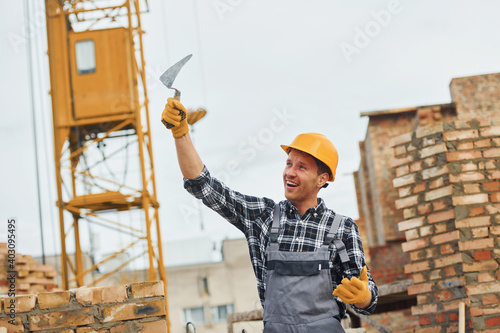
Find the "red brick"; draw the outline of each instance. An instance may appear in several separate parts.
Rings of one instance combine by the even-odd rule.
[[[436,212],[444,209],[447,208],[447,203],[446,205],[445,199],[441,199],[432,202],[433,210]]]
[[[470,308],[470,312],[472,317],[482,316],[500,313],[500,305],[493,306],[489,305],[490,306],[478,308],[480,307],[472,307]],[[483,333],[486,331],[481,331],[481,333]],[[498,331],[493,332],[497,333]]]
[[[448,243],[459,239],[459,230],[455,230],[450,232],[442,234],[438,234],[438,235],[432,237],[431,240],[432,244],[436,245],[444,243]]]
[[[29,322],[30,330],[35,331],[63,328],[67,327],[88,325],[94,323],[94,317],[91,308],[83,308],[75,310],[60,312],[52,312],[34,315],[29,316]]]
[[[421,171],[422,169],[423,160],[422,162],[421,160],[410,164],[409,166],[409,170],[410,172],[414,172]]]
[[[436,323],[442,323],[446,321],[446,314],[444,313],[440,313],[435,315],[435,319]]]
[[[418,230],[419,229],[412,229],[405,231],[405,236],[407,241],[414,240],[420,237]]]
[[[496,304],[497,304],[500,302],[498,296],[493,294],[491,295],[486,295],[482,296],[482,301],[483,305]]]
[[[412,263],[404,265],[404,270],[406,274],[408,274],[421,271],[428,270],[430,269],[429,262],[430,261],[424,261],[422,262]]]
[[[476,217],[459,220],[455,220],[455,227],[458,228],[469,228],[492,225],[491,224],[491,220],[490,216],[479,216],[481,217]]]
[[[460,302],[461,303],[463,302],[467,305],[465,306],[470,306],[470,299],[468,298],[466,299],[459,299],[447,302],[442,303],[443,309],[445,311],[449,311],[458,310]]]
[[[447,152],[446,155],[447,161],[460,161],[467,160],[483,158],[482,157],[481,151],[480,151],[470,150],[472,151],[467,151]]]
[[[417,228],[423,225],[424,218],[423,217],[419,217],[417,218],[411,219],[404,221],[398,223],[398,227],[399,231],[403,231],[415,228]]]
[[[396,177],[400,177],[409,173],[409,166],[407,165],[403,165],[396,168]]]
[[[404,164],[407,164],[413,161],[413,156],[411,155],[408,156],[403,158],[393,158],[390,163],[390,166],[393,168],[400,166]]]
[[[460,251],[473,250],[483,249],[488,248],[494,248],[494,239],[492,238],[488,238],[486,239],[481,239],[471,240],[460,242],[459,243],[459,247]]]
[[[484,191],[491,192],[500,191],[500,181],[492,181],[494,182],[490,182],[484,183],[482,184]]]
[[[491,251],[490,251],[484,250],[486,251],[475,251],[474,254],[474,260],[478,260],[476,261],[483,260],[487,260],[492,258],[491,255]]]
[[[421,148],[419,152],[421,158],[425,158],[431,156],[447,151],[446,144],[444,143],[440,143],[438,144],[433,146],[422,148]]]
[[[450,244],[444,244],[440,246],[441,251],[440,249],[441,254],[452,254],[456,252]]]
[[[393,147],[411,142],[412,140],[412,133],[408,132],[398,136],[392,137],[390,140],[389,146]]]
[[[415,173],[413,173],[401,177],[395,178],[393,180],[393,186],[396,188],[408,185],[415,183]]]
[[[409,295],[413,295],[422,294],[426,293],[431,292],[434,285],[434,283],[424,283],[422,284],[416,284],[408,286],[407,289]]]
[[[417,209],[419,213],[419,215],[425,215],[431,212],[432,211],[431,204],[432,203],[425,203],[417,206]]]
[[[484,193],[480,193],[480,194],[467,195],[461,196],[454,196],[452,197],[452,201],[455,206],[466,205],[485,203],[489,202],[488,198],[488,194]]]
[[[484,283],[476,285],[470,285],[466,286],[467,291],[469,295],[488,294],[500,293],[500,283],[496,282],[491,282],[493,283]]]
[[[464,182],[477,181],[482,180],[485,178],[483,174],[479,172],[471,171],[467,172],[463,172],[457,175],[450,174],[449,177],[451,183]]]
[[[463,184],[465,194],[471,194],[478,193],[482,192],[480,188],[480,184],[476,183],[471,183],[473,184],[468,183],[464,183],[466,184]]]
[[[429,223],[433,223],[445,221],[454,219],[455,217],[455,213],[453,209],[449,210],[436,213],[431,214],[427,216],[428,221]]]
[[[491,202],[496,203],[496,202],[500,202],[500,192],[497,192],[490,194],[491,200]]]
[[[100,287],[92,288],[93,298],[92,304],[98,304],[113,303],[124,302],[127,298],[126,285],[116,285],[118,286]]]
[[[82,305],[87,306],[92,305],[93,297],[93,292],[92,288],[89,288],[84,287],[76,289],[75,294],[77,302]]]
[[[414,185],[413,189],[413,193],[418,193],[422,192],[426,190],[426,185],[425,183],[422,183]]]
[[[478,216],[484,214],[484,208],[481,206],[477,206],[473,207],[469,207],[469,217],[473,217]]]
[[[485,322],[485,326],[488,327],[500,325],[500,317],[493,317],[495,318],[486,319]]]
[[[15,312],[17,313],[26,312],[30,311],[35,308],[36,304],[36,295],[22,295],[14,297],[13,297],[15,304]]]
[[[496,280],[497,279],[493,276],[492,272],[481,272],[477,274],[477,281],[480,283],[488,282],[492,282]]]
[[[443,177],[439,177],[434,179],[429,182],[429,189],[437,189],[435,188],[443,187],[445,182]]]
[[[483,151],[483,156],[486,158],[491,158],[500,157],[500,148],[492,148]]]
[[[471,229],[472,234],[472,238],[485,238],[489,236],[489,231],[488,227],[478,227],[480,228],[475,228]]]
[[[414,250],[426,248],[428,245],[428,239],[426,238],[421,238],[423,239],[418,239],[406,242],[401,245],[404,252],[414,251]]]
[[[429,314],[436,313],[437,311],[437,304],[433,303],[435,304],[429,304],[413,306],[412,305],[411,312],[413,316],[424,314]]]
[[[445,166],[438,166],[426,169],[422,171],[422,179],[426,180],[430,178],[434,178],[442,175],[445,174],[449,173],[449,170],[447,165],[443,165]]]
[[[455,131],[445,132],[443,133],[443,137],[445,141],[451,141],[469,139],[477,138],[478,136],[478,130],[476,129],[472,129],[470,130],[465,130]]]
[[[421,138],[427,136],[433,135],[434,134],[443,132],[443,124],[441,123],[437,124],[439,125],[434,126],[430,126],[420,127],[415,131],[416,135],[417,138]]]
[[[130,284],[132,296],[134,298],[151,297],[160,296],[164,296],[164,287],[162,281],[152,281],[148,282],[142,282],[134,283]]]
[[[500,213],[500,204],[490,204],[485,206],[488,213],[491,214],[496,214]]]
[[[154,316],[164,316],[166,307],[165,300],[161,299],[160,300],[156,300],[128,303],[106,306],[102,306],[99,310],[100,314],[102,318],[101,322],[109,322],[126,320],[142,318]]]
[[[418,319],[419,326],[425,326],[431,324],[432,322],[431,318],[426,316],[419,316]]]
[[[436,293],[433,293],[434,296],[436,301],[438,302],[442,302],[453,298],[453,297],[452,293],[448,290],[444,290]]]
[[[490,126],[492,127],[481,128],[480,130],[481,136],[500,136],[500,126]]]
[[[454,266],[448,266],[443,269],[443,270],[446,277],[457,276],[458,273],[457,272]]]
[[[399,199],[395,201],[395,206],[397,209],[406,208],[418,204],[418,195],[414,195],[403,199]]]
[[[437,258],[434,260],[434,264],[436,268],[453,265],[458,263],[462,263],[463,262],[462,255],[461,253],[457,253],[446,257]]]
[[[451,185],[449,185],[449,186],[441,188],[436,189],[425,193],[425,200],[428,201],[432,201],[446,196],[450,196],[453,194],[453,190]]]
[[[491,140],[489,139],[482,139],[484,140],[479,140],[474,142],[475,148],[483,148],[490,147],[491,145]]]
[[[449,320],[453,322],[456,321],[458,321],[459,318],[458,313],[454,312],[450,312],[452,313],[449,313]]]
[[[66,290],[66,291],[49,292],[39,293],[38,296],[38,302],[40,309],[54,308],[56,307],[63,306],[70,301],[70,291]]]
[[[484,261],[480,261],[471,263],[464,263],[463,266],[463,271],[466,272],[478,272],[491,270],[495,270],[499,267],[498,263],[494,260],[482,260]]]
[[[164,320],[159,320],[161,321],[146,322],[142,322],[137,324],[137,326],[142,326],[139,330],[138,332],[145,333],[165,333],[167,332],[166,321]]]

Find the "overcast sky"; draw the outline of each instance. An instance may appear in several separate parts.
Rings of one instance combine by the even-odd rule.
[[[319,132],[329,137],[339,150],[339,162],[336,181],[319,194],[334,211],[357,218],[358,213],[352,172],[358,170],[359,160],[358,142],[364,139],[368,119],[360,118],[360,112],[391,108],[450,102],[449,83],[452,78],[500,71],[500,2],[493,0],[472,1],[454,0],[314,1],[282,0],[278,1],[244,0],[169,1],[149,0],[150,12],[143,15],[144,37],[157,187],[163,240],[167,242],[204,238],[215,240],[242,237],[241,233],[206,208],[199,208],[184,188],[176,159],[172,136],[159,121],[167,97],[173,94],[157,81],[161,73],[173,63],[188,54],[194,54],[174,83],[182,92],[182,102],[188,107],[206,107],[208,115],[195,126],[194,141],[203,160],[211,172],[240,192],[280,200],[284,199],[281,175],[286,157],[279,144],[289,144],[298,133]],[[0,213],[4,227],[0,223],[0,232],[5,238],[7,218],[18,218],[18,252],[39,256],[41,248],[32,117],[32,104],[35,111],[39,161],[40,190],[46,254],[59,252],[58,221],[53,161],[51,113],[46,52],[45,18],[41,1],[30,0],[32,20],[26,25],[25,1],[4,2],[0,22],[2,119],[0,129],[1,172]],[[28,44],[32,49],[32,76],[28,72]],[[105,237],[101,237],[97,245],[104,248]]]

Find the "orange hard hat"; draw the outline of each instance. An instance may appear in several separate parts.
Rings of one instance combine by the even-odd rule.
[[[308,154],[316,158],[324,163],[329,167],[331,174],[329,181],[334,182],[336,170],[338,163],[338,154],[336,149],[332,142],[324,135],[317,133],[304,133],[298,135],[292,142],[290,145],[281,145],[282,148],[287,154],[291,148],[299,150]]]

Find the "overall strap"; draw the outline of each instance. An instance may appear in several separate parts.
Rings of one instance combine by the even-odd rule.
[[[330,248],[334,245],[341,260],[343,264],[349,261],[349,259],[345,245],[342,240],[337,238],[336,235],[337,231],[344,216],[339,214],[335,214],[335,216],[331,226],[329,232],[325,238],[324,245],[330,246]]]
[[[279,234],[280,214],[280,207],[278,202],[275,206],[273,214],[273,221],[271,229],[270,238],[271,242],[273,243],[277,243],[278,236]]]

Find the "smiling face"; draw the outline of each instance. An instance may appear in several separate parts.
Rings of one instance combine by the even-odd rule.
[[[320,188],[325,184],[329,177],[327,173],[318,174],[318,167],[312,156],[296,149],[291,149],[291,150],[286,161],[286,166],[283,173],[283,177],[285,192],[285,196],[303,215],[308,208],[316,207],[317,203],[317,194]]]

